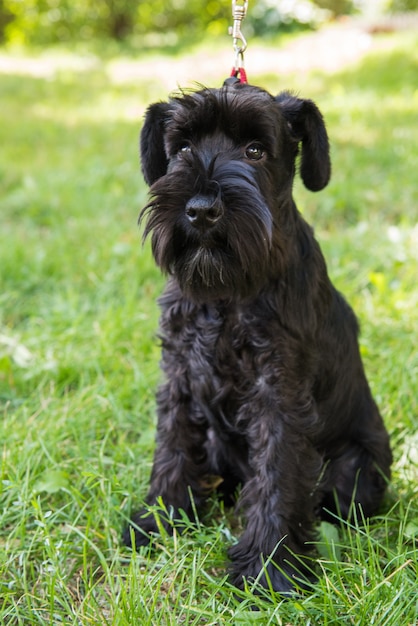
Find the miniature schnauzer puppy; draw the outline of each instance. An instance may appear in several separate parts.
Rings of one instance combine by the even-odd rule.
[[[366,379],[358,347],[358,325],[352,309],[330,282],[322,253],[310,227],[298,211],[291,193],[297,162],[304,185],[313,192],[326,187],[330,177],[329,143],[322,115],[314,103],[284,92],[275,97],[259,88],[243,84],[186,92],[148,107],[141,136],[142,169],[146,181],[150,186],[150,200],[140,216],[146,220],[145,237],[150,235],[155,262],[170,278],[160,301],[163,381],[157,395],[158,422],[156,447],[147,506],[162,500],[173,518],[162,522],[168,526],[205,502],[212,486],[221,483],[220,488],[229,499],[240,490],[237,505],[246,522],[241,538],[229,549],[231,582],[241,588],[249,579],[286,594],[309,577],[309,555],[318,517],[333,519],[369,516],[378,508],[390,476],[391,454],[388,436]],[[156,520],[146,507],[135,514],[123,537],[128,546],[133,538],[137,547],[147,544],[158,531]]]

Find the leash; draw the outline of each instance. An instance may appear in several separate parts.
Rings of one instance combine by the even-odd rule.
[[[244,65],[244,52],[247,48],[247,42],[241,30],[241,25],[247,13],[248,5],[248,0],[232,0],[232,8],[233,26],[229,27],[229,35],[231,35],[233,39],[234,60],[234,64],[229,78],[225,80],[224,85],[233,84],[237,82],[243,83],[247,83],[247,77]]]

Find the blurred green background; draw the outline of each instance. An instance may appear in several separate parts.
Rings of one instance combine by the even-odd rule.
[[[214,35],[225,32],[230,21],[231,7],[229,2],[214,0],[203,2],[199,0],[155,0],[151,2],[142,0],[0,0],[0,40],[13,42],[42,43],[88,40],[92,38],[112,38],[122,41],[137,35],[140,41],[151,33],[170,34],[177,38],[200,40],[204,32]],[[284,31],[315,27],[324,20],[343,15],[377,12],[386,13],[417,10],[417,0],[260,0],[256,2],[250,1],[250,10],[245,24],[250,35],[276,34],[279,28]]]

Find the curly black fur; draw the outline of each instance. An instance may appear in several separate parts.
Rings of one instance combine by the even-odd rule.
[[[299,213],[291,196],[296,158],[301,149],[300,175],[309,190],[321,190],[330,177],[328,138],[322,116],[313,101],[299,99],[286,92],[274,97],[257,87],[238,85],[183,94],[148,108],[141,136],[142,168],[146,180],[151,186],[149,203],[142,212],[156,262],[170,277],[161,304],[162,368],[166,377],[157,394],[158,414],[157,443],[147,504],[154,504],[159,496],[174,511],[191,511],[190,491],[198,508],[208,498],[206,476],[217,475],[224,479],[223,490],[230,495],[242,484],[238,505],[247,519],[242,537],[230,550],[232,582],[238,586],[261,575],[261,583],[286,593],[303,572],[316,517],[338,514],[348,518],[357,507],[367,517],[379,507],[390,473],[391,457],[388,436],[366,380],[358,348],[358,325],[353,311],[330,282],[323,257],[312,230]],[[137,545],[144,545],[158,529],[155,520],[143,509],[132,517],[133,525],[125,531],[124,540],[129,544],[133,530]]]

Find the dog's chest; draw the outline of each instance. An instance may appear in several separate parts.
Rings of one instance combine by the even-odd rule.
[[[163,365],[167,376],[181,376],[191,396],[191,401],[199,414],[203,414],[215,426],[220,423],[224,430],[227,422],[234,431],[239,420],[239,409],[260,385],[276,387],[280,360],[279,324],[273,320],[264,318],[260,319],[253,310],[231,305],[197,307],[192,314],[176,318],[165,330]]]

